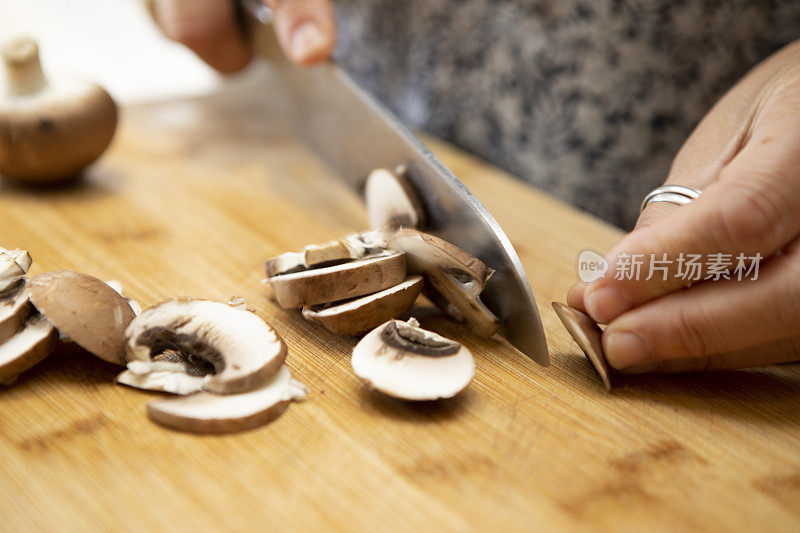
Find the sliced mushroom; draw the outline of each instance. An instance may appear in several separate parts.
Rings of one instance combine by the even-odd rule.
[[[32,39],[22,38],[9,43],[0,50],[6,73],[6,94],[0,98],[0,172],[7,178],[30,184],[44,184],[64,181],[78,175],[81,170],[99,157],[109,144],[116,128],[117,112],[115,103],[107,92],[97,85],[72,81],[48,83],[41,68],[37,44]]]
[[[405,169],[401,167],[394,172],[381,168],[372,171],[366,180],[365,189],[365,197],[369,221],[371,228],[394,227],[402,226],[409,227],[420,227],[424,222],[424,212],[418,195],[413,187],[404,175]]]
[[[293,400],[302,399],[307,393],[306,387],[292,378],[289,370],[284,364],[270,380],[258,388],[247,392],[222,396],[206,392],[202,392],[182,398],[150,402],[147,406],[147,412],[150,419],[163,426],[182,431],[201,433],[225,433],[249,430],[265,424],[279,417],[288,407]]]
[[[466,320],[477,334],[486,337],[492,336],[499,329],[499,319],[480,301],[480,295],[493,276],[494,271],[478,259],[452,244],[432,235],[421,232],[411,228],[403,228],[387,239],[387,246],[392,249],[406,253],[409,272],[425,274],[426,280],[426,293],[437,306],[458,320]]]
[[[354,348],[351,363],[356,375],[372,388],[390,396],[406,400],[422,401],[453,397],[465,388],[475,376],[475,365],[471,352],[459,343],[418,327],[419,323],[413,318],[407,322],[392,320],[380,326],[365,336]]]
[[[400,316],[410,308],[421,292],[423,281],[420,276],[413,276],[398,285],[370,295],[343,302],[304,307],[302,311],[304,318],[319,323],[330,331],[344,335],[356,335],[370,330],[390,319]]]
[[[344,300],[378,292],[401,283],[406,277],[406,263],[404,254],[392,251],[387,251],[343,264],[270,277],[269,282],[280,306],[284,308],[298,308],[307,305],[321,304]]]
[[[29,319],[22,329],[8,340],[0,345],[0,384],[9,385],[15,381],[20,374],[42,361],[51,353],[57,338],[57,332],[47,320],[39,314]]]
[[[134,317],[134,312],[126,300],[117,292],[103,281],[83,273],[64,270],[39,274],[29,279],[27,288],[33,305],[64,335],[87,351],[106,361],[121,365],[125,365],[125,329]]]
[[[584,353],[591,364],[598,374],[607,390],[611,391],[611,373],[605,357],[601,339],[602,331],[598,325],[587,315],[573,308],[558,302],[553,302],[552,305],[557,315],[572,337]]]
[[[201,390],[223,394],[233,394],[253,389],[268,380],[283,364],[286,352],[286,346],[276,332],[254,313],[222,303],[204,300],[183,299],[164,302],[146,310],[132,321],[126,332],[128,368],[132,373],[140,376],[153,372],[168,372],[188,373],[185,362],[153,361],[167,350],[179,352],[187,362],[195,365],[208,364],[209,373],[201,378]],[[131,376],[127,375],[121,379],[133,381]],[[137,378],[140,384],[145,378]]]
[[[366,231],[345,236],[341,239],[332,240],[325,243],[308,245],[298,252],[287,252],[266,261],[265,266],[266,274],[268,278],[279,275],[294,273],[310,269],[336,265],[382,251],[385,247],[385,233],[381,231]]]
[[[15,286],[16,282],[27,273],[32,263],[31,257],[27,251],[19,249],[9,250],[0,247],[0,294]]]
[[[21,279],[11,288],[0,295],[0,344],[6,341],[13,335],[18,332],[30,314],[31,308],[28,295],[25,289],[25,280]]]

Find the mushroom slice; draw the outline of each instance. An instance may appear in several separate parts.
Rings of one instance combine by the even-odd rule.
[[[478,297],[492,277],[495,271],[480,260],[454,245],[432,235],[410,228],[403,228],[396,232],[387,239],[387,248],[406,253],[409,273],[429,275],[443,272],[453,277],[462,284],[464,293],[469,297]]]
[[[19,249],[9,250],[0,247],[0,294],[15,286],[15,283],[27,273],[32,263],[31,257],[27,251]]]
[[[47,320],[39,314],[29,319],[22,329],[8,340],[0,345],[0,384],[9,385],[13,383],[20,374],[42,361],[51,353],[57,338],[57,332]]]
[[[147,404],[147,412],[150,419],[159,425],[182,431],[201,433],[224,433],[248,430],[261,426],[279,417],[288,407],[292,401],[304,398],[308,389],[302,384],[292,379],[288,368],[284,364],[271,379],[258,388],[247,392],[222,396],[206,392],[201,392],[184,398],[154,401]]]
[[[365,186],[365,198],[370,226],[374,228],[406,226],[411,227],[421,226],[424,222],[424,213],[421,202],[417,193],[405,176],[405,167],[400,167],[394,172],[382,168],[373,170],[367,178]]]
[[[405,255],[393,250],[376,254],[354,261],[338,265],[271,277],[269,281],[279,305],[284,308],[297,308],[309,305],[328,303],[357,297],[380,291],[401,283],[406,277],[406,268]]]
[[[188,373],[184,362],[154,361],[157,356],[168,350],[179,352],[187,362],[197,365],[208,364],[209,373],[201,378],[201,390],[223,394],[233,394],[253,389],[268,380],[282,366],[286,352],[286,346],[276,332],[254,313],[222,303],[196,299],[183,299],[164,302],[146,310],[132,321],[126,332],[128,368],[133,374],[167,371]]]
[[[20,279],[15,285],[2,294],[0,294],[0,343],[6,342],[9,338],[19,331],[25,321],[30,314],[31,308],[28,295],[25,289],[25,279]]]
[[[598,374],[607,390],[611,391],[611,373],[605,357],[601,339],[602,331],[598,325],[587,315],[578,310],[558,302],[551,302],[557,315],[574,340],[584,353],[592,366]]]
[[[266,261],[265,266],[266,274],[268,278],[278,275],[300,272],[305,270],[338,264],[361,258],[367,255],[380,252],[385,249],[385,233],[381,231],[367,231],[348,235],[341,239],[332,240],[322,244],[314,244],[306,246],[299,252],[287,252]]]
[[[422,401],[453,397],[465,388],[475,376],[475,365],[471,352],[459,343],[418,327],[419,323],[413,318],[406,322],[391,319],[365,336],[354,348],[351,363],[356,375],[374,389],[390,396],[406,400]]]
[[[202,390],[203,377],[213,372],[213,366],[205,362],[189,361],[187,357],[175,350],[165,350],[164,352],[154,357],[152,362],[134,361],[128,364],[128,369],[119,374],[116,379],[118,383],[140,389],[166,392],[181,395],[188,395]]]
[[[406,253],[409,272],[425,274],[427,280],[426,293],[437,306],[457,320],[466,320],[477,334],[489,338],[499,329],[499,319],[480,301],[480,295],[494,274],[494,270],[478,259],[457,247],[437,237],[409,228],[405,228],[398,231],[388,239],[387,247]]]
[[[105,361],[121,365],[125,365],[125,329],[134,317],[134,313],[130,305],[118,292],[101,280],[83,273],[64,270],[39,274],[29,279],[27,289],[33,304],[61,333],[86,350]]]
[[[390,319],[400,316],[410,308],[421,292],[423,281],[420,276],[413,276],[398,285],[373,294],[344,302],[304,307],[302,311],[304,318],[319,323],[330,331],[344,335],[356,335],[370,330]]]
[[[459,277],[446,273],[441,272],[430,274],[427,279],[427,289],[426,293],[429,297],[438,307],[457,320],[468,322],[473,332],[482,337],[490,337],[498,331],[500,324],[499,319],[485,305],[478,296],[471,296],[469,289]]]

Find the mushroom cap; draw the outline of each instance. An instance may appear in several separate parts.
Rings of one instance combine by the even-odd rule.
[[[393,251],[387,251],[343,264],[270,277],[269,281],[279,305],[284,308],[298,308],[306,305],[323,304],[362,296],[380,291],[399,284],[406,278],[406,264],[404,254]]]
[[[22,279],[13,287],[0,295],[0,344],[6,341],[13,335],[18,332],[30,314],[31,308],[29,298],[25,286],[25,280]]]
[[[410,308],[421,292],[423,281],[420,276],[413,276],[395,286],[373,294],[344,302],[327,305],[310,306],[304,307],[302,313],[304,318],[319,323],[330,331],[344,335],[356,335],[372,329],[390,319],[400,316]]]
[[[404,400],[423,401],[453,397],[465,388],[473,379],[475,372],[475,364],[471,352],[465,347],[456,342],[433,333],[416,327],[417,322],[412,319],[408,323],[397,320],[390,320],[369,333],[354,348],[351,363],[355,373],[372,388],[390,396]],[[424,354],[387,344],[386,337],[391,328],[412,328],[410,337],[438,347],[431,350],[433,354]]]
[[[602,330],[590,317],[578,310],[558,302],[551,302],[557,315],[574,340],[584,353],[594,369],[598,374],[607,390],[611,391],[611,373],[603,351],[601,338]]]
[[[8,340],[0,345],[0,384],[10,385],[22,373],[45,359],[52,351],[57,339],[57,332],[47,320],[39,314],[29,319],[22,329]]]
[[[117,121],[117,108],[111,96],[102,88],[94,84],[71,80],[46,83],[42,74],[35,43],[23,41],[6,46],[2,53],[9,83],[20,87],[10,87],[4,98],[0,98],[0,174],[10,179],[31,184],[43,184],[60,182],[78,175],[81,170],[100,156],[112,140]],[[29,87],[25,86],[33,77],[41,80]]]
[[[20,249],[8,250],[0,247],[0,294],[12,286],[27,273],[32,263],[31,255],[26,251]]]
[[[104,282],[87,274],[65,270],[39,274],[29,279],[27,289],[33,304],[57,329],[81,347],[103,360],[120,365],[125,365],[125,330],[134,317],[134,313],[127,301],[111,287]]]
[[[179,351],[187,357],[205,360],[213,365],[215,372],[202,377],[202,390],[223,394],[231,394],[249,390],[262,384],[278,371],[285,358],[286,346],[276,332],[254,313],[222,303],[196,299],[177,299],[161,303],[144,311],[133,320],[125,333],[127,340],[127,356],[129,369],[138,362],[151,364],[154,357],[168,349]],[[158,361],[158,365],[169,364]]]
[[[147,413],[149,418],[156,423],[166,427],[182,431],[201,433],[228,433],[256,428],[277,418],[286,410],[292,401],[303,398],[307,392],[305,386],[292,379],[288,368],[284,364],[271,379],[256,389],[242,393],[222,396],[206,392],[201,392],[181,398],[154,401],[147,404]]]
[[[375,228],[404,226],[409,227],[418,227],[424,223],[424,211],[418,195],[414,188],[402,174],[380,168],[372,171],[366,180],[365,189],[365,199],[370,227]],[[404,168],[399,171],[404,173]]]

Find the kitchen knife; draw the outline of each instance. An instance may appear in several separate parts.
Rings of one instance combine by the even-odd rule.
[[[544,332],[532,291],[519,259],[507,236],[494,218],[477,198],[390,112],[358,86],[353,79],[333,62],[311,67],[298,67],[288,61],[278,45],[270,24],[271,12],[257,0],[246,0],[244,6],[257,22],[248,24],[247,29],[256,53],[268,59],[286,87],[286,94],[298,135],[339,177],[360,191],[369,172],[376,168],[393,168],[405,164],[408,177],[421,197],[427,218],[426,230],[478,257],[497,272],[482,293],[482,300],[501,320],[500,334],[513,346],[542,366],[550,364]]]

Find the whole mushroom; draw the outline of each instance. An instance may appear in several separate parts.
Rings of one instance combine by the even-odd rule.
[[[7,179],[30,185],[41,185],[65,182],[77,177],[83,169],[98,158],[111,142],[117,124],[117,109],[113,100],[105,90],[95,84],[70,80],[48,81],[43,72],[36,42],[28,38],[20,38],[7,43],[0,51],[5,72],[5,87],[0,97],[0,173]]]

